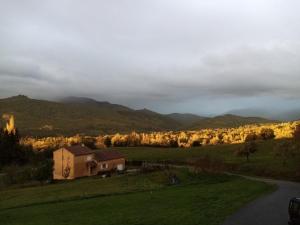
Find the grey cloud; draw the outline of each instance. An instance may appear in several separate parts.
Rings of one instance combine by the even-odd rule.
[[[222,111],[226,108],[242,105],[250,99],[248,104],[259,104],[271,95],[274,101],[284,102],[299,97],[300,79],[300,46],[299,42],[300,34],[300,3],[293,0],[266,1],[252,0],[239,1],[235,0],[192,1],[185,2],[177,0],[153,1],[140,0],[124,1],[90,1],[48,0],[41,2],[34,0],[23,1],[9,0],[1,0],[0,16],[0,96],[23,93],[35,97],[54,98],[60,95],[81,95],[128,105],[136,108],[143,107],[151,107],[160,111],[174,110],[199,111],[196,105],[203,103],[207,109]],[[210,102],[219,105],[219,109],[209,106]]]

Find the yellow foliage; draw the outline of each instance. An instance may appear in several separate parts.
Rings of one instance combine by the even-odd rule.
[[[250,125],[234,128],[205,129],[194,131],[180,131],[182,132],[174,131],[163,132],[141,133],[132,132],[131,134],[118,134],[93,137],[82,137],[78,135],[73,137],[51,137],[38,139],[32,138],[27,138],[22,140],[23,144],[32,145],[34,149],[57,148],[66,145],[83,143],[85,140],[89,139],[89,141],[94,140],[95,145],[100,148],[105,146],[104,139],[110,137],[112,146],[154,146],[175,147],[177,146],[187,148],[193,146],[193,143],[197,142],[203,145],[212,144],[210,145],[223,144],[232,144],[243,143],[248,135],[253,135],[261,138],[261,133],[262,129],[272,129],[276,139],[288,138],[292,138],[296,127],[300,122],[299,120],[295,122],[279,123],[270,124]]]

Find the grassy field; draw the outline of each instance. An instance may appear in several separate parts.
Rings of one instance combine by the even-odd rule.
[[[300,152],[293,157],[289,158],[285,166],[283,163],[283,159],[277,156],[274,151],[274,145],[281,141],[275,140],[269,140],[267,141],[262,141],[258,143],[258,151],[250,157],[250,162],[247,162],[244,157],[238,157],[233,153],[242,146],[240,145],[225,145],[205,146],[186,149],[184,148],[162,148],[140,147],[134,147],[118,148],[118,150],[125,154],[128,160],[142,160],[155,162],[168,160],[177,163],[186,163],[200,158],[207,157],[213,160],[218,160],[224,163],[231,168],[235,168],[235,172],[239,172],[243,174],[265,176],[284,179],[300,180]]]
[[[145,174],[125,175],[105,179],[95,178],[86,178],[74,181],[29,188],[0,191],[0,217],[1,225],[36,225],[40,224],[47,225],[79,224],[83,225],[96,224],[114,225],[125,224],[152,224],[179,224],[184,225],[188,224],[209,225],[219,224],[229,215],[246,203],[263,194],[275,189],[263,183],[246,180],[235,176],[200,174],[196,175],[184,170],[173,170],[181,181],[179,185],[168,185],[168,171],[159,171]]]

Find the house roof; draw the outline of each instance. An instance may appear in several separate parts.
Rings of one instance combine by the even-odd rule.
[[[112,150],[100,150],[102,151],[97,150],[99,151],[94,151],[95,159],[98,161],[104,161],[116,159],[125,158],[124,155],[116,151]]]
[[[77,145],[73,146],[68,146],[64,148],[66,149],[74,155],[76,156],[85,155],[91,154],[95,151],[93,151],[89,148],[81,145]]]

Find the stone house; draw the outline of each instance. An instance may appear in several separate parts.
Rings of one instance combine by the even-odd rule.
[[[120,153],[116,151],[112,150],[92,150],[84,146],[79,145],[75,146],[70,146],[61,148],[53,152],[54,167],[53,174],[53,178],[57,180],[66,179],[75,179],[80,177],[89,176],[95,176],[93,175],[108,173],[116,170],[121,171],[125,169],[125,157]]]

